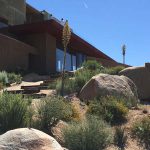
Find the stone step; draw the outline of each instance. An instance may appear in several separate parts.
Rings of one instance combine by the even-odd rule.
[[[44,90],[48,89],[48,85],[40,85],[39,89],[40,87],[40,90]]]
[[[21,89],[23,89],[25,94],[29,94],[36,93],[40,92],[40,85],[32,85],[34,86],[30,85],[32,86],[21,86]]]
[[[48,95],[44,94],[41,94],[35,93],[33,94],[23,94],[24,97],[33,97],[31,98],[35,99],[38,98],[36,99],[43,98],[44,98]]]
[[[52,79],[50,80],[45,80],[44,79],[43,84],[48,84],[56,82],[56,79]],[[42,83],[41,82],[41,84],[42,84]]]
[[[26,90],[39,90],[40,86],[41,85],[31,85],[29,86],[21,86],[21,89]]]
[[[5,92],[7,92],[11,94],[23,94],[24,92],[25,91],[21,89],[19,90],[5,90]]]
[[[48,85],[40,84],[40,85],[26,86],[21,86],[21,89],[26,90],[38,91],[41,90],[48,89]]]
[[[33,94],[41,92],[40,91],[40,89],[35,89],[33,90],[29,89],[31,90],[24,90],[23,94]]]

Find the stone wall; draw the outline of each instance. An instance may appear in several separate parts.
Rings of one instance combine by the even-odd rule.
[[[23,24],[25,22],[26,18],[26,5],[25,0],[0,0],[0,17],[5,19],[8,20],[8,24],[10,25]]]

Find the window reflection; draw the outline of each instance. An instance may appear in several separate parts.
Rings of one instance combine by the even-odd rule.
[[[86,60],[86,56],[80,53],[73,54],[67,53],[66,54],[66,63],[65,70],[69,71],[73,71],[81,67],[82,63]],[[63,61],[64,55],[64,51],[63,51],[59,49],[57,49],[56,52],[56,70],[59,72],[61,72],[63,68]]]
[[[72,69],[73,71],[77,69],[76,64],[76,56],[74,55],[72,55],[72,65],[73,65]]]
[[[63,67],[62,64],[63,66],[63,51],[62,51],[58,49],[56,51],[56,71],[61,72]]]

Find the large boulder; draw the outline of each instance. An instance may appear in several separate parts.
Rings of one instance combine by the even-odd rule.
[[[123,70],[118,74],[126,76],[129,78],[134,82],[137,87],[137,88],[139,99],[144,100],[150,99],[150,63],[146,63],[145,66],[141,67],[130,67]]]
[[[125,98],[132,99],[138,101],[137,94],[137,90],[135,84],[128,78],[124,76],[111,75],[105,74],[100,74],[91,78],[91,79],[82,89],[79,96],[80,96],[81,99],[87,101],[92,100],[97,97],[102,97],[111,95],[115,96],[119,96]]]
[[[63,150],[63,149],[57,141],[52,137],[40,131],[35,129],[21,128],[22,129],[17,129],[9,131],[4,134],[0,136],[0,150]]]

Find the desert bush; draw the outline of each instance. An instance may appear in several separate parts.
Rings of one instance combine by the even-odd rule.
[[[74,77],[70,79],[68,76],[65,77],[64,92],[66,94],[74,93],[75,92],[79,93],[83,86],[94,76],[101,73],[116,74],[118,74],[119,71],[123,69],[123,67],[121,66],[110,68],[104,68],[101,64],[94,60],[90,60],[83,63],[83,68],[80,69],[76,71]],[[57,93],[59,94],[61,89],[61,81],[60,79],[58,80],[57,81],[55,86],[55,83],[50,85],[49,88],[56,88]]]
[[[64,136],[65,145],[68,149],[73,150],[101,150],[107,147],[111,142],[112,136],[111,132],[108,128],[107,124],[103,121],[98,119],[95,117],[88,117],[88,118],[83,120],[80,122],[74,122],[72,123],[65,129],[63,134]]]
[[[80,109],[81,109],[80,106],[80,104],[76,102],[74,102],[71,104],[72,110],[72,120],[77,121],[81,121],[83,117]]]
[[[128,112],[128,108],[124,105],[122,101],[120,101],[114,97],[112,97],[108,96],[110,97],[105,97],[92,101],[89,105],[88,113],[96,115],[102,118],[106,121],[112,124],[119,123],[123,122],[126,118],[126,116]]]
[[[55,81],[53,82],[48,85],[48,89],[56,89],[57,81]]]
[[[1,84],[6,85],[8,83],[8,79],[7,74],[5,71],[1,71],[0,74],[0,83],[3,83]]]
[[[123,69],[125,68],[121,66],[119,66],[111,68],[104,68],[101,64],[96,61],[94,61],[90,60],[92,61],[87,61],[83,63],[83,69],[78,69],[80,70],[76,71],[75,76],[75,83],[74,88],[76,92],[79,92],[86,83],[94,76],[101,73],[111,74],[113,75],[117,74]]]
[[[82,88],[93,76],[97,74],[95,71],[94,71],[83,69],[84,70],[77,71],[75,74],[75,88],[78,93]]]
[[[3,87],[3,83],[0,83],[0,90],[2,90],[4,86]]]
[[[121,127],[117,127],[115,128],[114,141],[114,145],[115,145],[122,150],[124,150],[127,144],[127,136],[125,132],[125,129]]]
[[[26,99],[23,99],[21,95],[9,94],[5,92],[4,94],[0,95],[0,132],[3,133],[9,130],[26,126],[28,118],[27,111],[28,113],[28,106],[30,105],[30,101]]]
[[[79,70],[76,72],[74,77],[72,78],[66,77],[64,86],[64,93],[67,94],[73,93],[76,92],[78,93],[82,88],[91,78],[93,76],[96,74],[94,71],[87,70],[83,69],[84,70]],[[56,90],[58,94],[60,93],[61,89],[61,80],[59,80],[61,79],[57,80],[56,85]]]
[[[143,119],[136,122],[134,124],[132,128],[132,133],[133,137],[137,138],[139,143],[143,146],[146,148],[144,149],[150,149],[150,118],[148,117],[147,117],[143,118]]]
[[[0,83],[3,83],[1,84],[6,85],[7,83],[11,83],[9,84],[14,83],[15,83],[15,82],[19,84],[20,82],[21,84],[22,78],[20,74],[10,73],[8,73],[4,71],[3,71],[1,72],[0,73]]]
[[[103,70],[104,68],[103,67],[98,61],[94,60],[87,60],[89,61],[85,61],[82,66],[83,66],[83,68],[90,70]]]
[[[115,67],[106,68],[103,70],[103,74],[104,73],[112,75],[118,75],[121,70],[125,69],[125,67],[123,66],[117,66]]]
[[[100,73],[104,68],[101,64],[94,60],[91,60],[84,62],[82,66],[83,66],[83,68],[76,71],[75,74],[74,79],[75,77],[74,84],[74,88],[76,92],[80,92],[80,91],[85,84],[94,76]]]
[[[7,73],[8,79],[8,81],[11,85],[11,83],[15,83],[15,81],[18,85],[19,84],[22,82],[22,78],[20,74],[11,73]]]
[[[68,121],[71,120],[72,115],[72,111],[71,104],[65,101],[63,97],[55,96],[57,97],[49,97],[44,100],[43,99],[43,104],[42,102],[38,109],[38,118],[39,118],[38,120],[39,124],[38,122],[39,127],[37,128],[39,128],[43,131],[47,133],[48,133],[52,134],[50,132],[52,127],[54,127],[58,122],[60,120]]]
[[[67,77],[64,82],[65,83],[64,86],[64,94],[67,94],[65,95],[76,92],[75,85],[75,83],[74,78],[71,79]],[[56,90],[59,95],[61,91],[61,84],[62,82],[59,78],[56,83]]]

